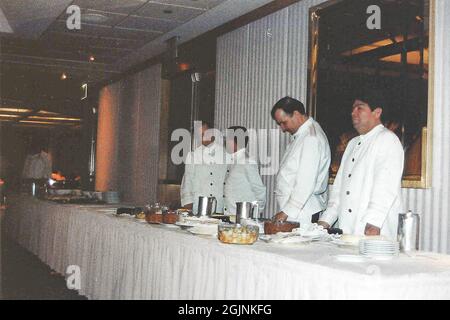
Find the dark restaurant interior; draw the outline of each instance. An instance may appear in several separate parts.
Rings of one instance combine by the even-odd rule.
[[[169,300],[372,299],[450,298],[449,258],[450,248],[450,158],[448,147],[450,136],[450,63],[448,59],[450,23],[450,1],[442,0],[11,0],[0,0],[0,300],[171,299]],[[170,137],[178,128],[194,134],[194,121],[205,121],[211,129],[242,126],[257,130],[275,130],[277,157],[287,150],[289,135],[281,132],[269,113],[277,100],[290,95],[305,103],[306,115],[321,124],[331,151],[327,194],[332,190],[348,141],[359,136],[351,117],[352,105],[359,93],[367,89],[382,89],[386,106],[382,124],[398,137],[405,155],[399,185],[404,211],[419,214],[414,252],[409,253],[396,246],[396,258],[388,261],[363,260],[354,243],[321,244],[312,240],[284,245],[266,237],[259,224],[259,237],[253,246],[226,246],[219,242],[221,233],[191,235],[188,229],[148,221],[148,213],[163,207],[162,213],[197,214],[182,203],[182,189],[188,165],[174,163],[172,152],[179,142]],[[275,196],[277,174],[260,177],[267,190],[265,209],[259,215],[260,221],[272,221],[279,209]],[[381,28],[368,30],[369,5],[381,8]],[[81,285],[70,286],[72,265],[81,270]],[[35,176],[35,160],[47,168],[48,175]],[[384,283],[371,278],[374,264]],[[340,261],[336,257],[358,259],[359,265]],[[266,277],[285,267],[286,276]],[[323,283],[315,282],[316,275],[308,270],[319,270]],[[133,221],[145,211],[145,221]],[[240,283],[230,272],[240,273]],[[373,295],[368,286],[374,281]]]

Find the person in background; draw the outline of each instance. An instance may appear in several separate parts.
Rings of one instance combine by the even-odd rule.
[[[299,101],[290,97],[285,97],[278,101],[271,110],[272,117],[280,127],[283,132],[288,132],[292,138],[282,158],[276,179],[275,196],[281,211],[276,214],[273,219],[281,222],[287,220],[296,221],[305,226],[317,221],[321,212],[326,208],[329,172],[331,157],[330,147],[326,136],[319,124],[312,118],[307,116],[303,104]]]
[[[43,179],[47,179],[51,177],[52,171],[52,161],[46,147],[41,147],[37,153],[31,154],[28,155],[25,161],[22,177],[25,179],[32,179],[36,180]]]
[[[227,167],[227,173],[225,177],[224,188],[224,214],[231,215],[236,215],[236,202],[252,202],[257,201],[260,213],[263,210],[266,202],[266,188],[259,174],[258,165],[256,161],[250,158],[246,152],[246,148],[249,140],[246,127],[236,126],[232,126],[227,129],[227,139],[226,143],[227,151],[231,156],[230,162]]]
[[[225,155],[225,149],[223,146],[223,141],[215,141],[215,138],[205,133],[212,127],[206,121],[202,121],[201,132],[201,145],[194,150],[188,153],[185,163],[185,172],[183,176],[180,190],[181,204],[184,208],[192,210],[197,214],[198,206],[198,199],[200,196],[213,197],[217,198],[217,213],[223,213],[224,181],[227,169],[224,157]]]
[[[337,221],[339,227],[345,234],[364,235],[383,235],[393,239],[397,236],[398,213],[402,212],[401,191],[401,181],[403,169],[404,155],[402,146],[397,136],[391,131],[382,125],[382,116],[388,112],[381,92],[369,89],[355,97],[352,109],[352,123],[359,135],[350,141],[344,153],[343,158],[334,183],[327,209],[318,222],[327,229]]]
[[[34,152],[28,155],[25,162],[22,174],[22,186],[23,190],[34,190],[29,188],[36,184],[38,187],[38,189],[44,189],[52,173],[52,161],[50,156],[45,147],[37,148],[35,146]]]

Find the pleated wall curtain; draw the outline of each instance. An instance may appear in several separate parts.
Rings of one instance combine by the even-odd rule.
[[[96,189],[100,191],[106,191],[110,190],[119,191],[123,201],[141,203],[156,201],[157,193],[159,153],[159,131],[161,100],[161,65],[156,65],[150,68],[130,76],[118,82],[103,88],[100,94],[96,168]]]

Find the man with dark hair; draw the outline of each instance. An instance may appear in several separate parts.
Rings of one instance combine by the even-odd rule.
[[[227,151],[231,156],[227,169],[224,185],[224,213],[230,215],[236,215],[236,202],[257,202],[259,206],[259,210],[263,211],[266,201],[266,188],[261,179],[256,160],[250,158],[246,152],[246,148],[249,140],[246,127],[236,126],[232,126],[227,129],[227,144]]]
[[[354,101],[352,108],[352,119],[353,125],[359,135],[350,141],[344,153],[341,164],[336,176],[327,209],[318,223],[328,228],[337,221],[339,227],[345,234],[364,235],[382,235],[395,239],[397,234],[398,213],[402,212],[401,193],[401,180],[403,169],[404,154],[402,146],[397,136],[382,125],[381,118],[384,111],[384,107],[381,93],[372,92],[371,94],[359,95]]]
[[[301,115],[305,115],[306,113],[305,108],[302,102],[293,98],[286,96],[278,101],[274,106],[271,111],[271,113],[272,119],[276,120],[275,117],[276,111],[280,109],[284,110],[285,112],[286,113],[292,116],[294,112],[294,111],[298,111]]]
[[[201,122],[202,126],[206,126],[208,128],[212,128],[211,124],[210,123],[210,122],[203,120]]]
[[[234,149],[237,149],[230,152],[232,153],[236,152],[236,151],[247,147],[249,140],[249,139],[246,128],[242,126],[232,126],[227,129],[227,143],[229,141],[233,141],[234,145]],[[230,134],[229,136],[228,134],[229,132]]]
[[[382,91],[378,89],[368,87],[370,88],[363,88],[355,94],[354,101],[357,100],[366,102],[367,106],[373,111],[377,108],[382,108],[382,112],[380,118],[381,123],[388,121],[389,111],[388,104]]]
[[[216,141],[208,130],[212,129],[207,122],[202,121],[201,132],[201,145],[194,150],[188,153],[185,164],[185,171],[180,189],[181,205],[188,209],[190,209],[197,213],[198,207],[198,199],[200,196],[213,197],[217,198],[217,213],[223,213],[223,199],[224,181],[227,168],[225,161],[225,150],[223,146],[223,141]]]
[[[289,144],[282,158],[276,180],[275,195],[281,211],[274,216],[274,221],[283,221],[287,220],[296,221],[305,226],[317,221],[321,212],[325,209],[327,204],[328,172],[331,158],[329,144],[326,136],[319,124],[313,119],[307,116],[303,104],[299,101],[290,97],[285,97],[275,104],[271,112],[272,117],[280,127],[283,132],[288,132],[293,138]]]

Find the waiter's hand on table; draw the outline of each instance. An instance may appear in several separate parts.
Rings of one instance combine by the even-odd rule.
[[[366,225],[364,234],[369,236],[380,235],[380,228],[379,228],[367,223]]]
[[[317,223],[318,225],[323,226],[324,229],[329,229],[330,227],[330,226],[327,222],[321,221],[319,220]]]
[[[193,203],[189,203],[191,204],[186,204],[184,207],[185,209],[192,210],[193,206]]]
[[[288,215],[281,211],[282,212],[279,212],[271,219],[275,222],[285,222],[287,219]]]

